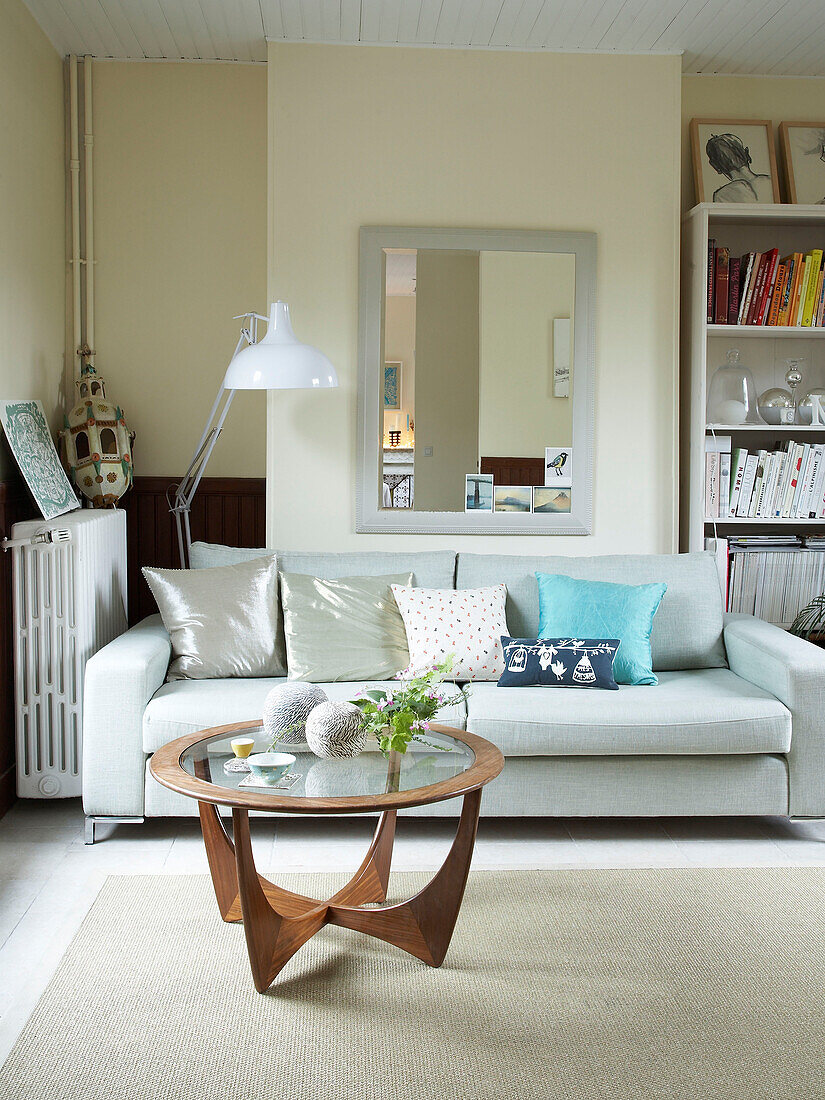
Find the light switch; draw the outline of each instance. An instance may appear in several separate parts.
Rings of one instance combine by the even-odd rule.
[[[423,449],[423,457],[433,457],[433,446],[425,446]]]

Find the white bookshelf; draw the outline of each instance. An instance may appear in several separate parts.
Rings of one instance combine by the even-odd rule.
[[[704,549],[705,538],[749,531],[762,534],[775,529],[785,534],[796,528],[801,533],[823,530],[825,520],[732,518],[710,520],[705,517],[705,439],[707,435],[730,435],[733,448],[764,446],[775,440],[793,438],[825,442],[825,427],[802,425],[708,425],[706,414],[708,385],[715,370],[724,363],[727,350],[741,345],[741,361],[754,375],[757,394],[772,386],[784,387],[785,358],[805,357],[800,397],[815,387],[825,387],[825,328],[720,325],[707,323],[707,267],[708,239],[712,238],[736,255],[778,247],[781,255],[795,251],[806,252],[815,247],[825,247],[825,208],[820,206],[764,204],[734,206],[706,203],[697,205],[682,218],[681,454],[681,542],[683,551]]]

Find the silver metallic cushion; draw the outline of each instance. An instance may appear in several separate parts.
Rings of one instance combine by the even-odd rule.
[[[172,656],[166,680],[278,676],[282,670],[277,646],[278,620],[278,575],[276,558],[270,557],[208,570],[182,570],[143,568],[143,573],[154,596],[172,644]]]
[[[409,656],[405,627],[390,587],[394,584],[412,585],[412,573],[373,577],[352,577],[330,580],[294,573],[281,573],[281,593],[289,679],[316,683],[390,678],[409,664]]]

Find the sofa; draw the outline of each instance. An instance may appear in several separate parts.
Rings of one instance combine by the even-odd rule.
[[[825,816],[825,651],[757,618],[725,614],[715,558],[712,554],[576,557],[477,554],[448,551],[331,553],[237,549],[196,542],[191,553],[192,568],[208,568],[276,553],[281,570],[329,578],[413,572],[416,586],[465,589],[504,582],[507,587],[507,622],[512,637],[536,637],[539,611],[536,572],[561,573],[578,578],[636,584],[664,581],[668,587],[652,625],[651,648],[658,686],[623,686],[617,691],[531,687],[503,688],[491,681],[454,686],[450,706],[438,720],[481,735],[498,745],[507,760],[502,776],[484,791],[482,814],[500,816],[780,815],[800,818]],[[88,839],[93,839],[95,821],[196,815],[197,803],[158,784],[147,769],[152,753],[165,742],[206,727],[261,717],[265,696],[279,679],[165,680],[172,647],[159,617],[152,615],[107,645],[87,662],[84,700],[83,801]],[[330,699],[350,699],[363,683],[322,684]],[[450,802],[419,807],[411,814],[451,815],[457,808]]]

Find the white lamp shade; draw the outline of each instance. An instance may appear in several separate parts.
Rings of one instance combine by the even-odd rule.
[[[315,348],[299,342],[295,336],[290,321],[288,304],[279,301],[272,303],[266,336],[257,343],[247,346],[234,357],[227,370],[223,383],[225,390],[252,389],[330,388],[338,386],[337,374],[332,364],[324,354]]]

